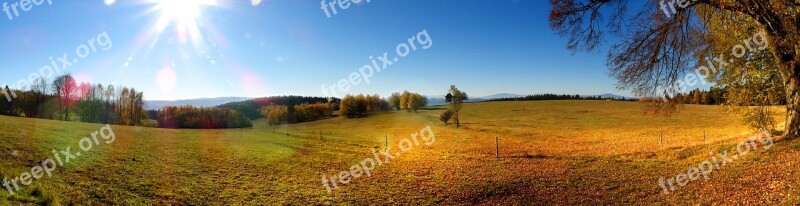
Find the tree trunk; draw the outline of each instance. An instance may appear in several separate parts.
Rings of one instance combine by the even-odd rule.
[[[457,110],[455,113],[455,119],[456,127],[460,127],[459,114],[459,113]]]
[[[788,139],[792,139],[800,137],[800,80],[798,76],[794,76],[788,81],[786,86],[787,104],[786,109],[787,113],[785,127],[785,131],[784,138]]]
[[[776,59],[779,72],[782,76],[786,93],[786,98],[787,102],[786,109],[786,118],[784,138],[789,139],[794,139],[800,137],[800,45],[797,39],[789,36],[791,35],[779,29],[777,30],[767,30],[773,54]]]

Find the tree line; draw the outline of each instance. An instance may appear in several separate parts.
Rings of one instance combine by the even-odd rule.
[[[252,120],[266,117],[266,115],[261,111],[264,107],[272,105],[280,105],[287,106],[287,109],[292,110],[295,105],[299,105],[304,103],[311,104],[332,102],[334,107],[340,100],[336,98],[320,97],[290,96],[275,96],[273,97],[269,97],[257,98],[250,100],[228,103],[217,106],[219,108],[233,109],[238,111]],[[333,109],[338,111],[338,106]]]
[[[363,117],[372,112],[382,111],[386,111],[390,109],[390,103],[376,94],[374,95],[367,95],[361,94],[355,95],[347,94],[341,101],[339,112],[340,115],[346,118],[350,118]]]
[[[56,77],[51,83],[43,78],[33,80],[30,86],[12,91],[7,85],[5,89],[17,97],[10,101],[0,101],[0,115],[18,116],[69,121],[77,121],[95,123],[127,125],[133,126],[141,124],[146,115],[143,109],[143,93],[132,88],[109,85],[105,86],[101,84],[94,85],[86,82],[78,83],[69,73]],[[75,113],[77,117],[72,116]]]
[[[724,95],[726,90],[717,87],[713,87],[708,90],[703,90],[697,89],[693,90],[688,93],[680,93],[674,96],[675,100],[684,104],[714,105],[721,105],[725,103],[725,99]]]
[[[252,122],[246,116],[235,110],[230,109],[207,107],[181,106],[168,106],[157,112],[158,127],[165,128],[180,128],[203,129],[236,128],[245,128],[252,127]]]
[[[788,102],[783,95],[760,95],[761,92],[754,91],[749,93],[746,93],[747,97],[734,97],[737,102],[728,102],[730,95],[736,95],[743,92],[735,93],[729,93],[727,87],[712,87],[708,90],[695,89],[687,93],[678,93],[672,100],[684,104],[716,105],[754,106],[767,106],[784,105]],[[742,101],[743,98],[752,98],[754,100]],[[766,96],[768,100],[763,100],[765,96]]]
[[[333,117],[334,108],[335,102],[329,102],[327,103],[315,103],[311,104],[307,103],[302,103],[298,105],[291,106],[283,105],[269,105],[261,108],[260,111],[270,125],[275,125],[304,122]]]
[[[604,97],[600,95],[592,96],[583,96],[575,94],[576,95],[562,94],[538,94],[534,95],[529,95],[522,97],[514,97],[500,98],[489,100],[487,101],[533,101],[556,100],[605,100],[626,101],[635,101],[639,100],[634,98],[620,97]]]
[[[260,116],[266,118],[268,123],[272,125],[286,124],[313,121],[321,119],[335,117],[335,111],[338,111],[338,115],[347,118],[354,118],[363,117],[373,112],[395,110],[402,110],[415,111],[419,108],[427,105],[427,98],[417,93],[405,91],[402,93],[393,93],[388,100],[376,94],[372,95],[360,94],[356,95],[348,94],[340,100],[335,98],[327,98],[292,96],[260,98],[250,101],[246,101],[226,104],[219,107],[238,108],[246,108],[263,104],[269,104],[258,108]]]

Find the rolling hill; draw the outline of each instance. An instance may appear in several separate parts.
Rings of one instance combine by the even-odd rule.
[[[216,98],[205,98],[191,99],[168,101],[170,100],[150,100],[144,102],[144,108],[147,110],[160,109],[166,106],[180,106],[189,105],[199,107],[211,107],[216,106],[227,103],[247,100],[254,99],[249,97],[220,97]]]

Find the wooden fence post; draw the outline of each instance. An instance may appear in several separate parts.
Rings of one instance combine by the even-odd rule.
[[[499,138],[500,137],[496,136],[496,158],[499,158]]]

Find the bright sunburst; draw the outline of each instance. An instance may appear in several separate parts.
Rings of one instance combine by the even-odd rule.
[[[181,40],[191,40],[196,46],[203,39],[199,22],[201,19],[203,11],[203,7],[210,6],[217,6],[217,0],[150,0],[155,5],[152,10],[158,13],[159,16],[154,25],[154,35],[160,35],[167,27],[171,26],[176,29],[176,32]]]
[[[207,2],[202,1],[190,0],[159,0],[156,6],[156,10],[160,11],[160,18],[164,20],[181,24],[191,23],[197,19],[201,14],[200,6]]]

